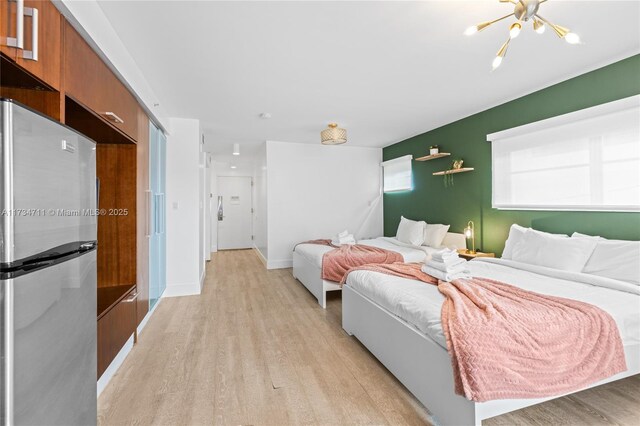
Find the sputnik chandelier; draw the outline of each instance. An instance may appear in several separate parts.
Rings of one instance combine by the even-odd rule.
[[[485,29],[493,24],[513,16],[518,20],[509,27],[509,37],[499,50],[492,64],[494,70],[500,66],[506,54],[511,40],[517,38],[522,29],[524,23],[533,20],[533,28],[536,33],[540,34],[544,33],[547,25],[561,38],[570,44],[580,44],[580,37],[566,28],[552,23],[538,14],[539,9],[541,4],[548,0],[498,0],[502,3],[510,3],[515,5],[514,12],[494,20],[480,23],[480,24],[467,28],[464,35],[472,35]]]

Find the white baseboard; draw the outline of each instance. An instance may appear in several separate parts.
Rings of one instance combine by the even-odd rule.
[[[214,245],[211,245],[210,249],[211,253],[216,253],[218,251],[217,244],[212,244]]]
[[[204,282],[206,277],[206,264],[205,267],[204,266],[203,271],[200,278],[200,287],[199,291],[201,294],[202,290],[203,286],[204,286]]]
[[[111,379],[115,375],[122,364],[133,347],[134,343],[134,337],[132,334],[125,344],[105,371],[97,382],[97,396],[99,397],[102,392],[106,387]]]
[[[292,268],[293,264],[293,260],[291,259],[285,259],[281,260],[267,260],[267,269],[271,270],[272,269],[277,269]]]
[[[162,299],[160,297],[151,310],[147,312],[147,313],[143,319],[138,326],[137,329],[138,337],[142,332],[150,318],[156,310]]]
[[[201,292],[201,286],[200,282],[195,282],[191,283],[168,284],[162,296],[163,297],[176,297],[194,295],[199,295]]]
[[[267,259],[258,247],[254,245],[254,249],[258,255],[259,258],[265,267],[266,269],[267,265]]]

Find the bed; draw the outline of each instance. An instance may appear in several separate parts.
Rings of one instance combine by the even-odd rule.
[[[343,329],[360,340],[427,408],[441,425],[480,425],[482,420],[555,398],[494,400],[478,403],[455,394],[451,364],[440,320],[441,308],[444,298],[435,286],[415,280],[391,276],[375,272],[358,270],[349,274],[342,292]],[[621,335],[628,369],[624,372],[595,383],[591,387],[640,373],[640,287],[625,282],[582,273],[569,272],[502,259],[480,258],[467,263],[472,276],[494,279],[539,293],[574,299],[595,305],[607,312],[613,317]]]
[[[293,276],[305,286],[317,299],[322,308],[326,308],[326,293],[330,291],[340,291],[342,288],[339,283],[322,279],[322,256],[335,248],[329,246],[303,243],[296,246],[293,253]],[[400,242],[397,238],[389,237],[380,237],[378,238],[358,241],[358,244],[367,245],[397,252],[401,254],[405,262],[422,262],[431,253],[440,249],[427,246],[416,246]],[[458,248],[466,248],[466,241],[463,234],[453,233],[447,233],[441,247]]]

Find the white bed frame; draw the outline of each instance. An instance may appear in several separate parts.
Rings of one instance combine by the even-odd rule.
[[[306,258],[298,253],[294,249],[293,256],[293,277],[302,283],[316,298],[323,309],[326,309],[326,293],[329,291],[342,291],[341,287],[337,282],[329,281],[322,279],[322,272],[321,268],[317,266]],[[447,233],[443,242],[443,246],[454,248],[466,248],[466,240],[464,234],[454,233]]]
[[[294,251],[293,254],[293,276],[305,286],[316,298],[323,309],[326,309],[326,293],[329,291],[340,291],[342,288],[338,283],[322,279],[322,273],[321,268],[311,262],[305,257]]]
[[[556,398],[495,400],[482,403],[477,403],[455,394],[451,362],[448,352],[433,340],[349,286],[344,285],[342,297],[342,314],[343,328],[348,334],[356,337],[423,404],[441,425],[480,425],[482,420]],[[624,347],[628,370],[588,387],[593,387],[640,373],[640,344]]]

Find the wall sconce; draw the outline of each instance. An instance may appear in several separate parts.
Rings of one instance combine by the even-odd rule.
[[[464,230],[464,234],[466,238],[471,240],[471,249],[467,248],[466,253],[469,254],[474,254],[476,253],[475,244],[475,234],[474,225],[473,221],[469,221],[466,228]]]

